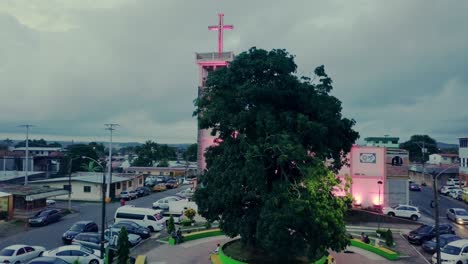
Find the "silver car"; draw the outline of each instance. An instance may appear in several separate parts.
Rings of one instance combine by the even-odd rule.
[[[173,196],[169,196],[158,200],[152,204],[152,208],[155,209],[161,209],[165,210],[169,209],[169,202],[171,202],[181,200],[181,198],[179,197]]]
[[[465,209],[459,208],[451,208],[449,209],[448,209],[446,214],[448,219],[449,219],[457,223],[458,224],[468,224],[468,213]]]

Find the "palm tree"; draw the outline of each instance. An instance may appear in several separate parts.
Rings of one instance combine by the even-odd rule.
[[[83,163],[80,168],[85,171],[88,172],[97,172],[101,169],[96,162],[92,161],[88,162],[90,163]]]

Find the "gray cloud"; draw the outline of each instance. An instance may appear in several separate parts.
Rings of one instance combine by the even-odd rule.
[[[468,110],[462,96],[468,89],[468,55],[466,51],[468,37],[465,33],[468,23],[466,15],[468,2],[458,1],[429,4],[425,1],[306,1],[282,2],[260,1],[179,1],[81,0],[7,1],[0,2],[0,89],[2,101],[0,105],[0,135],[21,138],[23,131],[15,126],[24,122],[37,124],[35,135],[94,140],[106,136],[103,123],[116,122],[121,124],[116,136],[122,140],[141,141],[151,138],[164,143],[194,142],[196,138],[196,121],[191,115],[198,81],[194,53],[216,50],[216,33],[207,31],[207,25],[216,24],[216,13],[221,9],[225,14],[225,23],[234,24],[235,29],[225,33],[225,48],[238,53],[254,46],[267,49],[284,48],[296,55],[300,75],[310,75],[316,66],[324,64],[335,85],[333,94],[343,101],[343,115],[357,120],[357,128],[363,137],[387,134],[408,138],[411,134],[426,133],[442,141],[454,142],[466,128],[460,120],[466,120]]]

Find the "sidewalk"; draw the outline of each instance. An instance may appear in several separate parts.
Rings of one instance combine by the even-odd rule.
[[[213,252],[216,247],[217,243],[222,244],[232,239],[225,236],[216,236],[187,242],[179,245],[171,246],[167,244],[164,244],[154,239],[145,243],[141,246],[132,251],[132,256],[143,255],[147,255],[147,264],[162,264],[171,263],[186,264],[196,263],[205,264],[210,262],[209,259],[210,253]]]

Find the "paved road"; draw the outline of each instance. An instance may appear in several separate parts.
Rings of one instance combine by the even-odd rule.
[[[61,221],[42,227],[29,228],[29,231],[23,231],[17,234],[1,239],[0,244],[0,249],[13,244],[26,244],[43,246],[47,249],[52,249],[63,245],[61,239],[62,234],[74,223],[81,220],[90,220],[96,222],[100,227],[101,221],[101,203],[83,202],[72,202],[72,208],[77,208],[79,212],[65,216]],[[189,186],[181,186],[181,187],[163,192],[157,193],[153,193],[148,196],[142,197],[135,200],[129,201],[126,203],[142,207],[146,207],[151,208],[153,202],[159,199],[176,193],[188,187]],[[106,205],[106,218],[108,223],[113,220],[113,218],[115,211],[120,205],[120,203],[112,203]],[[58,202],[57,206],[66,208],[66,202]]]
[[[468,238],[468,227],[456,224],[446,218],[446,213],[447,209],[452,208],[463,208],[468,210],[468,204],[464,203],[464,202],[453,199],[449,196],[439,195],[439,217],[441,223],[451,223],[455,230],[458,235],[464,238]],[[428,187],[422,187],[422,192],[410,192],[410,199],[411,203],[419,208],[421,212],[432,219],[434,219],[434,209],[430,207],[430,204],[433,199],[433,192],[432,188]]]
[[[433,189],[429,187],[422,187],[422,192],[410,192],[410,200],[412,205],[419,207],[420,211],[427,217],[422,217],[421,222],[428,224],[434,224],[434,209],[430,207],[430,204],[433,199]],[[468,226],[459,225],[451,221],[446,218],[446,210],[449,208],[464,208],[468,210],[468,205],[464,202],[453,199],[450,197],[438,194],[440,198],[439,201],[439,218],[441,223],[450,223],[454,228],[457,235],[463,238],[468,238]],[[413,246],[417,250],[429,261],[431,260],[431,255],[423,251],[420,246]]]

